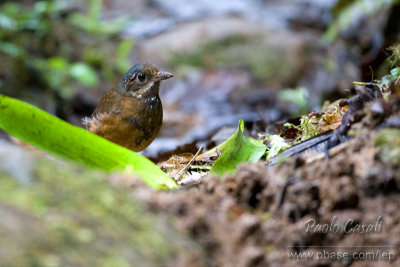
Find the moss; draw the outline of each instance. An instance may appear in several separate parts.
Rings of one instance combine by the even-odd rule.
[[[393,45],[388,49],[392,54],[388,59],[387,61],[392,65],[392,67],[400,65],[400,44],[397,44]]]
[[[380,159],[384,162],[388,162],[394,166],[400,166],[400,129],[392,129],[388,128],[380,131],[375,135],[373,142],[375,146],[379,148],[379,155]]]
[[[154,266],[173,260],[178,250],[182,250],[180,242],[181,236],[173,231],[163,216],[148,213],[140,204],[133,202],[126,190],[112,186],[107,182],[105,174],[79,167],[58,164],[52,161],[41,161],[36,165],[35,178],[31,184],[23,186],[14,178],[0,173],[0,212],[2,219],[0,226],[2,253],[8,256],[0,258],[0,266],[89,266],[132,266],[140,261],[141,266]]]

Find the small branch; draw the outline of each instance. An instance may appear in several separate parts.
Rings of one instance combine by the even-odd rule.
[[[203,144],[202,144],[199,149],[189,162],[175,175],[174,180],[177,181],[184,172],[187,171],[187,170],[193,162],[195,158],[199,155],[200,151],[202,151],[203,147]]]

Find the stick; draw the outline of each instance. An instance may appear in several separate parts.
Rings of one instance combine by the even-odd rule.
[[[200,152],[203,148],[203,144],[202,144],[199,149],[190,161],[175,175],[174,180],[177,181],[178,181],[178,180],[183,173],[188,169],[194,160],[199,154]]]

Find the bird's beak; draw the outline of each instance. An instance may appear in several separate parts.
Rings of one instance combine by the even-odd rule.
[[[159,71],[156,76],[155,79],[155,81],[159,81],[163,80],[168,79],[174,76],[172,73],[161,71]]]

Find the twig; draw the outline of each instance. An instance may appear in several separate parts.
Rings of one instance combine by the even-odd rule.
[[[196,157],[199,155],[200,151],[202,151],[203,147],[203,144],[202,144],[199,149],[189,162],[175,175],[174,180],[177,181],[178,181],[178,180],[183,173],[188,169]]]

